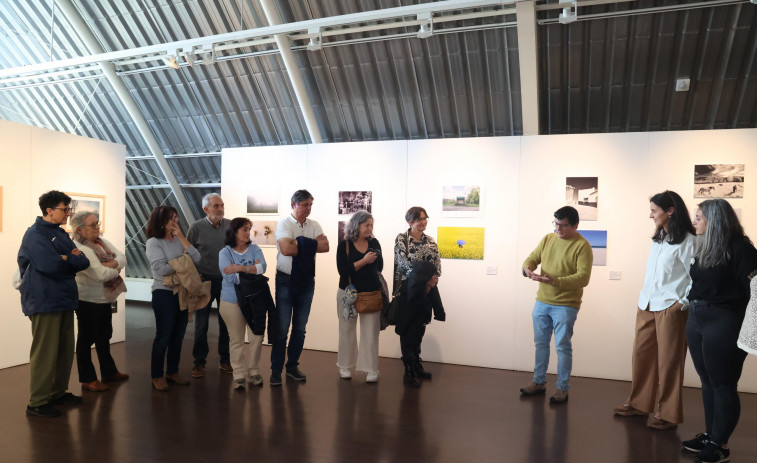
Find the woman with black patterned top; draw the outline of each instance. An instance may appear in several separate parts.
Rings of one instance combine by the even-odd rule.
[[[409,209],[405,215],[409,228],[405,233],[401,233],[396,237],[394,251],[395,257],[393,289],[393,297],[402,297],[406,301],[412,300],[403,291],[407,292],[407,284],[404,284],[413,272],[414,263],[425,262],[433,265],[435,271],[429,280],[425,306],[432,306],[435,320],[444,321],[446,317],[436,283],[441,275],[441,263],[438,248],[433,238],[424,233],[428,220],[428,214],[424,208],[415,206]],[[404,380],[406,384],[415,387],[419,386],[418,378],[431,380],[431,374],[425,371],[420,358],[421,346],[426,327],[431,319],[431,312],[425,308],[416,307],[412,304],[403,304],[402,311],[398,315],[398,323],[395,331],[400,335],[401,349],[406,372]]]

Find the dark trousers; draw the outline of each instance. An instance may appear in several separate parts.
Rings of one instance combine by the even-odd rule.
[[[209,350],[207,337],[211,307],[214,300],[220,308],[220,297],[223,279],[221,277],[217,278],[213,278],[203,275],[203,281],[211,281],[211,297],[206,307],[193,313],[195,328],[193,351],[194,365],[205,365]],[[218,319],[219,326],[218,351],[221,364],[227,364],[230,362],[229,345],[229,332],[219,310]]]
[[[713,306],[701,301],[692,301],[686,329],[687,340],[694,365],[702,383],[702,393],[705,415],[706,432],[714,442],[722,446],[728,443],[729,438],[738,423],[740,412],[740,403],[737,387],[742,371],[743,364],[747,354],[736,345],[741,325],[745,315],[743,311],[734,311]]]
[[[92,361],[91,347],[94,343],[100,365],[101,378],[111,376],[117,372],[115,363],[110,353],[110,341],[113,331],[111,305],[107,303],[95,303],[79,300],[79,307],[75,312],[77,317],[78,331],[76,346],[76,356],[80,383],[87,383],[97,380],[97,375]]]
[[[403,358],[412,359],[420,356],[422,340],[425,334],[426,328],[422,318],[418,317],[409,324],[404,334],[400,335],[400,343],[402,356]]]
[[[168,290],[154,290],[152,294],[152,304],[156,321],[156,336],[152,347],[151,366],[151,378],[161,378],[164,374],[164,364],[165,362],[165,373],[171,375],[178,372],[182,343],[188,321],[188,313],[179,309],[179,296]]]

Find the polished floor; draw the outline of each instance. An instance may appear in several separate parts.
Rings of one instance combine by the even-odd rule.
[[[506,462],[511,463],[637,462],[652,463],[692,462],[694,457],[680,452],[680,441],[702,431],[703,417],[698,389],[685,390],[686,421],[677,430],[655,431],[646,427],[644,417],[615,418],[611,410],[627,393],[628,383],[574,377],[569,403],[552,407],[544,397],[522,399],[517,390],[531,379],[528,373],[426,363],[435,378],[416,391],[401,385],[401,361],[381,358],[379,384],[366,384],[361,376],[349,381],[338,379],[334,353],[305,351],[301,367],[309,375],[306,384],[286,380],[281,388],[264,387],[240,393],[231,390],[231,376],[216,369],[217,356],[211,353],[207,377],[160,394],[151,390],[149,376],[149,354],[155,329],[150,305],[130,304],[127,308],[127,342],[111,346],[119,368],[131,374],[131,379],[103,393],[84,392],[84,404],[64,409],[63,416],[52,420],[25,416],[24,410],[28,397],[28,365],[0,370],[0,461],[45,463],[58,462],[340,462]],[[757,454],[757,395],[742,394],[743,417],[731,441],[733,462],[756,462]],[[188,376],[191,365],[192,324],[183,343],[182,372]],[[81,393],[74,365],[71,391]],[[217,339],[217,324],[211,320],[211,343]],[[263,355],[265,366],[269,350],[265,348]]]

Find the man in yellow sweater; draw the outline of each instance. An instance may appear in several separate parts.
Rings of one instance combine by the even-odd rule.
[[[533,382],[521,389],[521,393],[526,396],[544,394],[546,390],[546,373],[549,362],[551,336],[554,331],[558,365],[557,390],[550,399],[550,403],[562,403],[568,400],[569,379],[572,368],[572,348],[571,341],[574,325],[581,302],[584,287],[589,283],[593,261],[593,256],[590,244],[577,232],[579,217],[577,210],[569,205],[556,210],[554,225],[556,232],[546,235],[523,263],[522,270],[524,276],[539,282],[535,305],[532,313],[535,345],[535,362]],[[541,263],[541,272],[535,273],[536,269]]]

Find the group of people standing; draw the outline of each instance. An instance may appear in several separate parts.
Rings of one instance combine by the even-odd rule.
[[[275,310],[261,312],[256,304],[245,314],[246,304],[239,300],[243,281],[250,281],[264,292],[269,291],[266,276],[267,264],[262,251],[250,238],[252,223],[246,218],[225,219],[223,199],[215,192],[203,197],[203,209],[207,216],[191,225],[186,238],[178,225],[178,212],[170,206],[157,206],[148,220],[146,252],[153,276],[152,303],[156,319],[156,336],[153,344],[151,373],[153,386],[158,391],[167,391],[171,384],[186,385],[191,383],[179,373],[180,351],[190,312],[196,317],[193,377],[203,378],[207,353],[207,313],[213,300],[218,300],[220,329],[219,352],[222,370],[233,374],[235,390],[245,390],[249,384],[261,387],[264,382],[259,365],[267,317],[268,336],[272,346],[270,386],[280,386],[284,374],[293,381],[306,381],[307,376],[299,367],[315,285],[315,255],[330,251],[329,242],[318,222],[309,218],[314,197],[306,190],[297,190],[291,198],[292,213],[278,222],[276,230],[277,254],[275,281]],[[351,379],[353,370],[365,372],[368,384],[378,382],[378,338],[381,327],[380,312],[358,313],[344,306],[344,291],[350,288],[358,292],[384,291],[388,303],[389,295],[382,284],[383,257],[380,244],[373,234],[373,217],[367,211],[357,211],[351,218],[343,240],[337,247],[336,257],[340,280],[337,290],[339,333],[337,368],[342,379]],[[434,240],[424,233],[428,218],[424,208],[414,207],[405,215],[410,229],[396,237],[395,249],[394,296],[402,300],[396,324],[402,347],[406,385],[420,387],[419,379],[430,379],[431,374],[425,371],[420,356],[420,345],[433,307],[435,318],[444,320],[444,311],[436,284],[441,273],[440,257]],[[181,295],[172,284],[172,275],[186,272],[186,262],[192,262],[202,281],[211,283],[205,308],[193,308],[191,303],[182,304]],[[358,319],[361,333],[359,347],[356,334]],[[224,345],[224,332],[228,332],[228,349]],[[422,285],[412,282],[422,277]],[[228,368],[223,354],[228,355]]]
[[[740,406],[737,388],[747,350],[757,349],[757,301],[749,295],[757,293],[757,250],[745,233],[734,210],[726,200],[714,199],[700,203],[692,220],[680,195],[666,190],[650,198],[650,216],[655,226],[637,311],[633,349],[631,393],[614,411],[618,416],[648,416],[648,427],[661,430],[673,428],[683,421],[682,387],[687,346],[700,378],[705,415],[705,430],[682,445],[704,463],[729,460],[728,441],[739,419]],[[146,252],[153,276],[152,303],[157,325],[151,360],[152,386],[159,391],[191,383],[179,373],[180,353],[190,310],[195,319],[192,378],[205,377],[209,312],[214,299],[218,302],[220,370],[233,374],[235,390],[263,384],[259,361],[268,315],[268,335],[272,345],[270,386],[282,385],[282,374],[298,382],[308,377],[298,368],[314,291],[315,256],[331,248],[319,223],[309,218],[314,198],[307,190],[297,190],[291,198],[292,213],[278,222],[275,303],[264,304],[269,295],[264,253],[250,238],[252,224],[248,218],[225,219],[223,199],[213,192],[202,199],[206,217],[192,224],[186,237],[179,226],[177,210],[167,205],[154,208],[147,224]],[[78,316],[77,361],[82,390],[106,391],[108,382],[127,380],[129,375],[119,372],[108,350],[117,298],[126,289],[120,272],[127,263],[123,253],[100,235],[98,216],[89,212],[76,213],[70,220],[73,239],[62,228],[71,214],[71,198],[59,191],[50,191],[39,197],[41,215],[27,231],[18,254],[19,284],[24,312],[32,321],[31,395],[27,410],[28,415],[51,417],[61,414],[54,406],[79,404],[83,400],[67,391],[73,357],[73,310]],[[392,298],[381,273],[385,264],[380,243],[373,235],[374,219],[366,210],[353,213],[335,253],[339,279],[336,301],[339,324],[337,367],[340,378],[351,379],[354,371],[366,372],[366,383],[378,382],[378,337],[386,322],[380,311],[357,313],[344,294],[382,292],[385,306],[391,298],[397,305],[395,332],[399,334],[406,385],[419,388],[421,379],[431,379],[419,356],[426,325],[434,318],[443,322],[446,317],[437,285],[441,272],[440,254],[433,238],[425,234],[428,218],[425,208],[411,207],[404,216],[409,228],[395,237]],[[590,244],[578,233],[579,213],[567,205],[554,212],[554,233],[547,234],[523,263],[522,275],[539,283],[533,314],[535,361],[533,381],[520,390],[524,396],[545,394],[550,340],[554,333],[558,361],[556,390],[549,401],[557,404],[567,402],[572,364],[572,333],[594,260]],[[241,282],[251,282],[267,311],[245,310]],[[178,290],[176,281],[199,280],[197,293]],[[89,350],[95,344],[102,378],[98,381]],[[744,324],[748,304],[754,313]],[[360,344],[355,332],[360,321]]]
[[[702,393],[705,415],[705,431],[682,443],[683,450],[697,454],[698,462],[717,463],[729,461],[728,441],[739,419],[740,405],[737,387],[747,351],[757,346],[757,300],[750,294],[757,294],[757,250],[745,233],[734,210],[727,201],[720,199],[707,200],[699,204],[693,219],[681,197],[673,191],[665,191],[650,198],[650,215],[655,227],[645,273],[644,284],[638,299],[632,362],[632,386],[628,398],[613,410],[618,416],[645,416],[650,428],[661,430],[674,428],[683,421],[682,389],[687,346],[702,384]],[[572,360],[571,339],[584,287],[588,284],[591,272],[592,256],[590,244],[577,232],[578,212],[567,205],[554,213],[556,233],[546,235],[522,266],[523,275],[540,283],[533,312],[533,321],[536,352],[533,382],[521,389],[522,395],[531,396],[545,393],[550,340],[553,332],[558,360],[557,390],[549,402],[560,403],[567,401]],[[744,322],[749,305],[754,321],[748,324]]]

